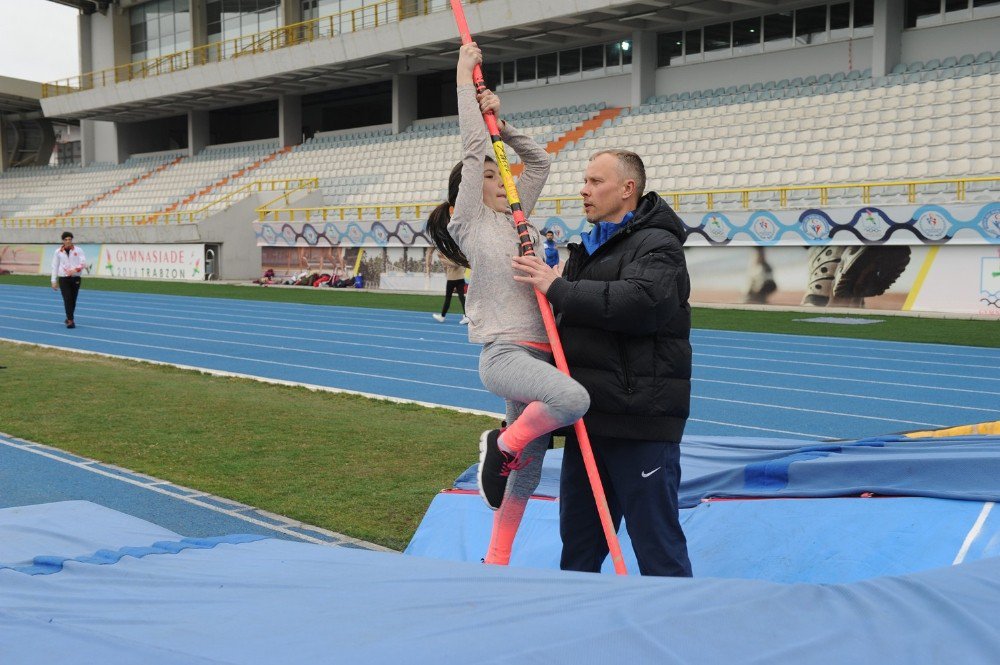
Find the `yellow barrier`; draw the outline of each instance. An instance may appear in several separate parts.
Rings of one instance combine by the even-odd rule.
[[[449,9],[447,2],[433,4],[428,0],[419,0],[415,3],[404,3],[399,0],[384,0],[362,7],[262,32],[200,46],[182,51],[42,84],[42,97],[47,98],[188,69],[192,67],[280,49],[325,38],[330,38],[399,21],[404,19]]]
[[[177,224],[194,223],[207,217],[215,211],[223,209],[255,192],[277,191],[282,190],[282,194],[268,202],[267,206],[283,198],[287,202],[288,194],[305,189],[317,189],[319,185],[317,178],[300,178],[296,179],[278,179],[253,181],[196,210],[178,212],[98,214],[89,215],[17,217],[0,220],[0,228],[9,229],[59,227],[75,228],[98,227],[131,226],[150,224]]]
[[[755,193],[778,194],[780,208],[787,208],[789,191],[816,191],[820,205],[828,205],[829,191],[848,190],[860,190],[862,203],[866,205],[871,202],[871,192],[873,188],[906,188],[909,203],[915,203],[920,185],[941,184],[954,185],[957,201],[964,201],[967,184],[973,182],[1000,182],[1000,175],[957,179],[942,179],[911,181],[870,182],[842,184],[800,185],[794,186],[704,190],[660,193],[661,197],[669,201],[675,210],[680,210],[692,199],[704,199],[707,210],[714,210],[716,196],[739,193],[743,209],[751,210],[751,195]],[[354,219],[363,220],[367,211],[374,212],[374,220],[389,219],[404,219],[404,213],[413,212],[413,216],[405,215],[407,219],[420,219],[441,202],[431,203],[393,203],[357,206],[333,206],[310,208],[292,208],[270,209],[263,207],[257,209],[259,221],[326,221]],[[558,215],[571,206],[574,211],[582,212],[581,197],[540,197],[536,206],[545,203],[554,204],[554,213]]]
[[[64,217],[47,216],[3,219],[0,223],[1,228],[22,228],[68,226],[73,228],[91,226],[118,226],[167,223],[193,223],[207,216],[211,209],[230,206],[242,193],[282,190],[280,194],[255,210],[260,222],[300,221],[345,221],[349,219],[365,220],[367,211],[373,213],[374,220],[391,219],[420,220],[441,202],[416,202],[350,206],[330,206],[305,208],[273,207],[280,202],[288,206],[289,196],[297,191],[319,188],[318,178],[295,179],[255,181],[195,211],[162,213],[131,213],[112,215],[80,215]],[[707,210],[714,210],[716,196],[739,193],[743,209],[750,209],[752,193],[777,193],[781,209],[787,207],[789,191],[813,191],[817,193],[820,205],[827,205],[830,190],[860,190],[863,205],[870,204],[872,188],[906,188],[908,201],[915,204],[918,186],[936,184],[955,185],[956,200],[964,202],[967,185],[974,182],[1000,182],[1000,175],[973,178],[831,184],[667,192],[661,194],[677,211],[692,199],[704,199]],[[540,197],[538,204],[552,203],[557,216],[567,209],[582,213],[580,196],[567,197]]]

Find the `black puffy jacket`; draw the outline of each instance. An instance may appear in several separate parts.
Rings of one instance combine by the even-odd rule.
[[[591,435],[640,440],[680,441],[689,414],[692,353],[690,342],[690,282],[682,247],[687,234],[677,214],[656,194],[651,192],[642,197],[632,219],[589,256],[581,244],[570,244],[562,279],[553,282],[547,294],[557,314],[557,323],[571,373],[588,391],[592,402],[584,420]]]

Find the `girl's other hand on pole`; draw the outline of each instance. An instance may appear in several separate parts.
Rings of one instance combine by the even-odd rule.
[[[500,99],[495,93],[487,89],[482,92],[477,94],[477,99],[482,113],[492,112],[496,115],[498,115],[501,107]]]

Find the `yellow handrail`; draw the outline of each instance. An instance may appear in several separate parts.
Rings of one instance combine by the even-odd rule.
[[[415,8],[402,8],[399,0],[381,0],[375,3],[333,14],[252,34],[199,46],[193,48],[59,80],[42,84],[42,98],[47,98],[188,69],[192,67],[280,49],[325,38],[329,38],[410,18],[414,16],[447,10],[449,6],[446,2],[435,6],[428,2],[419,2]]]
[[[705,198],[707,210],[713,210],[716,196],[727,194],[739,194],[742,209],[748,210],[752,208],[751,193],[779,193],[779,207],[786,208],[788,203],[788,193],[794,191],[817,191],[820,205],[827,205],[829,190],[861,190],[864,205],[870,203],[871,188],[907,187],[909,203],[916,203],[917,186],[935,184],[955,184],[957,200],[964,201],[967,184],[973,182],[1000,182],[1000,176],[899,181],[802,185],[661,192],[660,196],[668,200],[677,211],[681,209],[685,199]],[[373,211],[377,220],[386,217],[404,219],[403,211],[414,209],[414,218],[421,219],[421,209],[431,209],[440,203],[389,202],[384,204],[333,206],[306,208],[257,209],[260,222],[271,221],[329,221],[334,219],[343,221],[349,218],[364,219],[364,211]],[[578,196],[539,197],[538,203],[554,203],[554,214],[559,215],[568,204],[579,204],[582,199]]]
[[[72,227],[93,226],[118,226],[151,223],[192,223],[205,216],[208,210],[234,198],[240,193],[255,188],[257,192],[282,189],[283,193],[256,209],[258,221],[345,221],[349,218],[363,220],[367,211],[372,211],[377,219],[422,219],[422,212],[435,208],[441,202],[397,202],[369,205],[349,205],[300,208],[271,208],[280,200],[287,202],[287,195],[301,189],[315,189],[319,187],[318,178],[301,178],[295,179],[254,181],[203,207],[193,211],[162,213],[129,213],[110,215],[81,215],[62,217],[53,216],[8,218],[0,221],[0,228],[49,227],[63,225]],[[723,194],[739,194],[742,208],[748,210],[752,208],[751,193],[779,193],[779,208],[787,207],[789,191],[817,191],[821,203],[831,190],[861,190],[863,204],[870,203],[872,188],[906,187],[910,204],[916,202],[917,186],[935,184],[954,184],[957,200],[964,201],[968,183],[981,182],[1000,182],[1000,175],[990,176],[903,181],[845,183],[663,192],[659,193],[679,211],[685,199],[704,197],[707,202]],[[580,203],[580,196],[540,197],[539,203],[554,203],[555,214],[561,214],[565,206]],[[411,209],[414,217],[406,215]]]

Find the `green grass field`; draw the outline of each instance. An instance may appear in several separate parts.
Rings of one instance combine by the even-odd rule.
[[[495,424],[489,417],[208,375],[192,371],[0,342],[0,360],[4,397],[0,402],[0,431],[144,473],[396,549],[406,545],[436,492],[451,485],[456,476],[476,461],[479,432]],[[1000,347],[996,321],[915,318],[866,313],[884,322],[865,326],[829,326],[794,321],[809,316],[799,312],[769,312],[695,308],[694,326],[704,328],[944,343],[956,341],[973,346]],[[88,279],[84,289],[123,291],[427,311],[435,311],[441,302],[438,296],[393,295],[328,289],[266,288],[207,283],[191,284]],[[2,276],[0,284],[49,285],[46,277]],[[66,385],[73,386],[74,400],[62,399]]]

